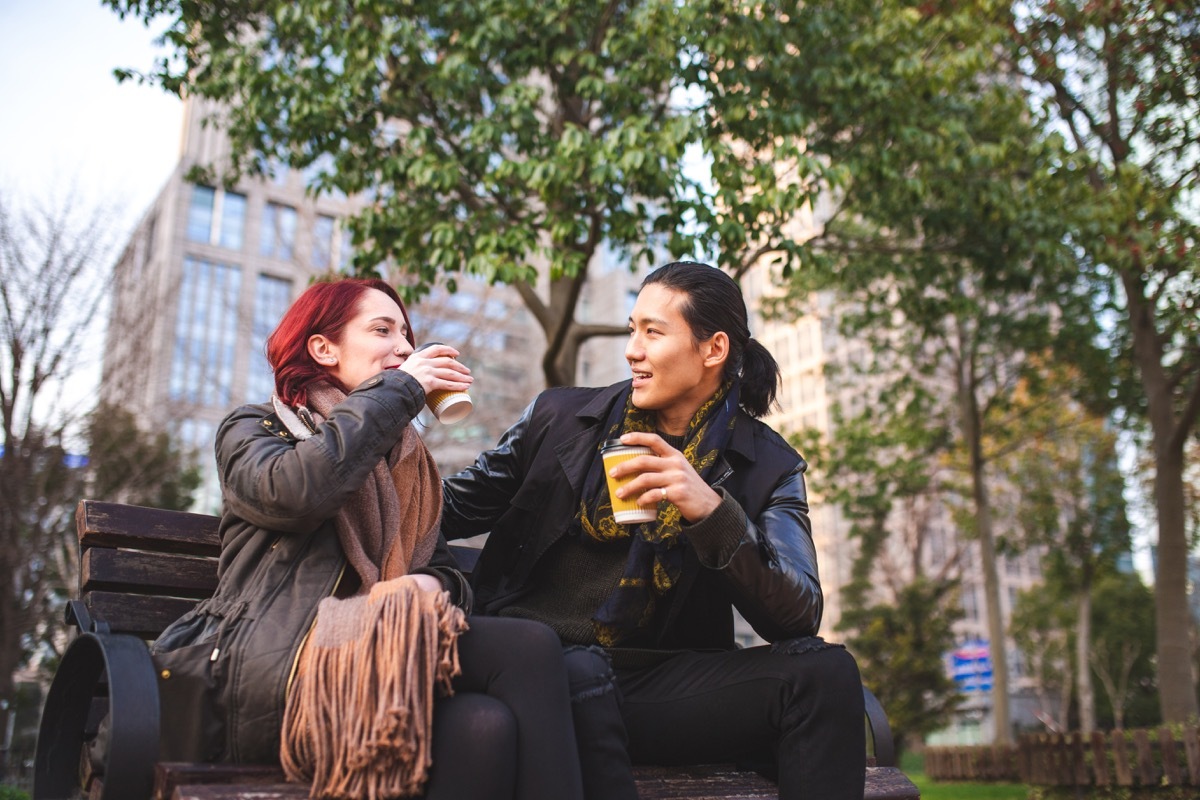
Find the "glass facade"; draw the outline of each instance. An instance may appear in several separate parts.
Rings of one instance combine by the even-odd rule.
[[[222,247],[241,251],[243,243],[247,201],[245,195],[226,191],[223,195],[221,207],[221,221],[219,243]]]
[[[201,483],[194,495],[191,510],[200,513],[219,514],[221,507],[221,497],[215,461],[212,454],[215,435],[215,426],[211,423],[195,419],[183,419],[175,433],[177,444],[192,454],[201,471]]]
[[[332,265],[335,228],[335,219],[330,216],[318,214],[315,219],[312,234],[312,248],[310,264],[315,270],[328,270]]]
[[[260,255],[287,261],[292,259],[297,223],[297,211],[289,206],[268,202],[264,207],[260,239]]]
[[[187,240],[207,244],[211,242],[211,238],[215,197],[215,190],[210,187],[195,185],[192,189],[187,221]]]
[[[247,202],[246,195],[197,185],[193,187],[188,211],[186,236],[189,241],[205,244],[213,244],[233,250],[241,250],[243,243]]]
[[[265,355],[265,344],[268,336],[272,333],[291,301],[292,281],[259,273],[256,280],[252,328],[251,352],[247,380],[247,402],[258,403],[267,401],[274,390],[273,374]]]
[[[237,306],[242,272],[235,266],[210,262],[199,258],[187,257],[184,262],[169,385],[169,396],[173,400],[212,406],[225,406],[230,403],[237,334]]]

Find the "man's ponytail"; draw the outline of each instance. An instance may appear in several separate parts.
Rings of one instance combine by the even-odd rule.
[[[749,338],[742,356],[740,373],[741,381],[740,404],[747,413],[756,418],[764,417],[775,406],[780,376],[780,368],[771,353],[757,340]]]

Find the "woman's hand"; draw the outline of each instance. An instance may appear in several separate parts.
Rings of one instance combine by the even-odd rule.
[[[422,591],[431,592],[442,592],[446,590],[438,579],[432,575],[424,573],[409,574],[407,577],[413,580]]]
[[[721,496],[705,483],[681,452],[671,447],[656,433],[626,433],[620,437],[623,444],[649,446],[654,454],[635,457],[613,467],[613,474],[618,477],[628,474],[637,475],[619,491],[620,498],[638,497],[638,505],[651,506],[665,500],[675,505],[685,520],[692,523],[705,519],[721,505]]]
[[[452,391],[467,391],[474,380],[470,373],[470,369],[456,359],[460,352],[448,345],[436,344],[411,353],[398,368],[408,373],[418,380],[427,395],[434,390]]]

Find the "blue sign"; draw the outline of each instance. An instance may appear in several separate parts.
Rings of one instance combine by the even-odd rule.
[[[965,693],[976,692],[987,692],[992,689],[993,675],[988,642],[981,640],[976,640],[965,643],[950,653],[950,662],[951,675],[960,690]]]
[[[89,459],[87,455],[77,454],[65,453],[62,460],[63,464],[70,469],[85,467],[89,464]],[[0,442],[0,458],[4,455],[5,449],[5,445]]]

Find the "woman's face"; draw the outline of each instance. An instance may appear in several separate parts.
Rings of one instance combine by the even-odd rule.
[[[347,392],[386,369],[398,367],[414,351],[407,338],[407,328],[401,308],[388,295],[375,289],[367,289],[361,296],[356,314],[343,330],[340,343],[318,335],[310,338],[310,352],[319,364],[324,365]]]

